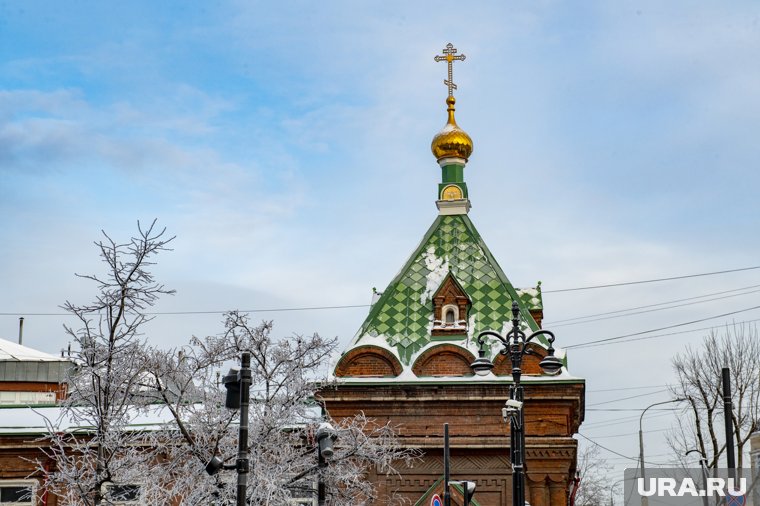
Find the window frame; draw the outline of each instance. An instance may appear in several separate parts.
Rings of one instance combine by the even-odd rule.
[[[102,484],[101,491],[103,498],[107,500],[107,504],[114,506],[133,506],[142,504],[142,498],[143,484],[138,482],[120,483],[110,482]],[[119,500],[111,499],[109,489],[113,487],[137,487],[138,491],[138,497],[134,500]]]
[[[0,506],[36,506],[37,502],[37,494],[38,484],[37,480],[21,479],[0,479],[0,488],[21,487],[27,487],[31,489],[30,499],[22,502],[3,502],[0,498]]]

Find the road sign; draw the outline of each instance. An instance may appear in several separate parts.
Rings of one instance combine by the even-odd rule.
[[[430,504],[430,506],[443,506],[443,502],[439,495],[438,494],[434,494],[431,499]]]

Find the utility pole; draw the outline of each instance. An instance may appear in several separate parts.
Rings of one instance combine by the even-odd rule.
[[[732,405],[730,379],[730,368],[722,368],[722,386],[724,406],[724,413],[725,431],[726,445],[727,465],[730,478],[736,478],[735,472],[736,466],[734,448],[734,433],[732,417]]]
[[[449,428],[448,423],[444,423],[444,498],[443,496],[444,506],[451,506],[450,502],[451,500],[449,488],[450,468],[449,432]]]
[[[251,362],[251,356],[250,352],[242,352],[241,368],[239,377],[240,389],[240,419],[238,445],[238,452],[236,464],[238,474],[237,481],[237,506],[245,506],[246,502],[247,488],[247,480],[249,472],[248,445],[249,426],[248,420],[250,397],[250,386],[252,382],[252,374],[250,366]]]

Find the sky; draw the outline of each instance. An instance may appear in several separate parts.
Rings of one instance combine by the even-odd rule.
[[[587,380],[585,435],[623,456],[636,457],[639,409],[668,398],[672,356],[700,342],[708,327],[757,319],[760,269],[662,282],[565,292],[555,290],[757,267],[760,99],[760,5],[753,2],[450,2],[102,2],[0,1],[0,338],[17,340],[19,316],[25,316],[24,344],[54,354],[67,345],[61,303],[88,303],[96,288],[73,274],[101,272],[95,242],[103,231],[122,241],[155,218],[174,239],[172,252],[161,253],[154,271],[158,279],[177,293],[158,302],[156,312],[194,312],[203,314],[157,315],[146,330],[146,340],[169,347],[221,331],[222,311],[365,305],[390,282],[437,215],[434,200],[441,173],[428,145],[445,122],[445,65],[432,60],[449,41],[467,58],[455,66],[457,121],[473,138],[475,149],[465,170],[475,225],[515,287],[544,286],[545,324],[568,350],[570,372]],[[280,335],[319,333],[347,344],[361,325],[367,307],[337,309],[255,312],[254,319],[273,319]],[[561,320],[729,291],[724,295],[692,300],[680,307],[567,326]],[[674,413],[649,411],[644,426],[653,462],[670,459],[663,437]],[[575,349],[572,345],[706,319],[702,322],[648,334],[657,338]],[[618,472],[637,463],[603,450]]]

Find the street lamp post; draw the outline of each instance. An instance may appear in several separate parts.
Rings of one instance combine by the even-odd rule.
[[[648,409],[660,405],[687,400],[686,398],[676,398],[671,400],[654,403],[646,407],[642,412],[640,416],[639,431],[640,459],[641,476],[642,480],[646,479],[645,471],[644,450],[642,425],[643,417]],[[641,501],[642,506],[648,506],[648,497],[643,495],[642,494]]]
[[[227,391],[225,402],[225,406],[229,409],[239,410],[240,424],[239,422],[237,459],[234,466],[225,465],[223,460],[217,456],[213,456],[206,466],[206,472],[210,475],[214,475],[222,469],[237,469],[236,506],[245,506],[247,493],[247,483],[250,466],[248,455],[248,436],[249,432],[248,415],[250,400],[250,387],[252,382],[251,359],[251,352],[243,352],[241,358],[241,369],[230,369],[229,373],[224,377],[224,384]]]
[[[692,449],[687,451],[685,455],[687,456],[691,453],[694,452],[698,453],[700,457],[699,460],[702,476],[702,483],[703,489],[707,489],[707,460],[705,456],[701,450],[696,449]],[[702,496],[703,502],[703,506],[708,506],[708,499],[706,495]]]
[[[333,446],[338,437],[338,433],[330,423],[324,422],[318,428],[315,435],[317,441],[318,463],[318,483],[317,488],[318,506],[324,506],[326,499],[326,487],[323,474],[324,470],[327,466],[327,459],[331,458],[334,454],[334,450]]]
[[[510,387],[510,397],[502,411],[505,421],[508,417],[510,421],[510,453],[512,468],[512,490],[513,506],[525,506],[524,471],[525,450],[524,445],[523,389],[520,382],[522,372],[521,368],[523,355],[535,353],[526,345],[539,335],[546,335],[549,343],[548,354],[541,361],[539,365],[547,374],[556,374],[562,368],[562,363],[554,354],[553,344],[555,337],[551,331],[541,330],[528,335],[519,329],[520,311],[517,301],[512,303],[512,329],[504,336],[492,331],[481,332],[478,336],[479,356],[471,366],[474,372],[481,376],[487,375],[495,365],[486,356],[484,337],[489,336],[497,338],[504,348],[499,353],[510,357],[512,365],[512,377],[513,381]]]

